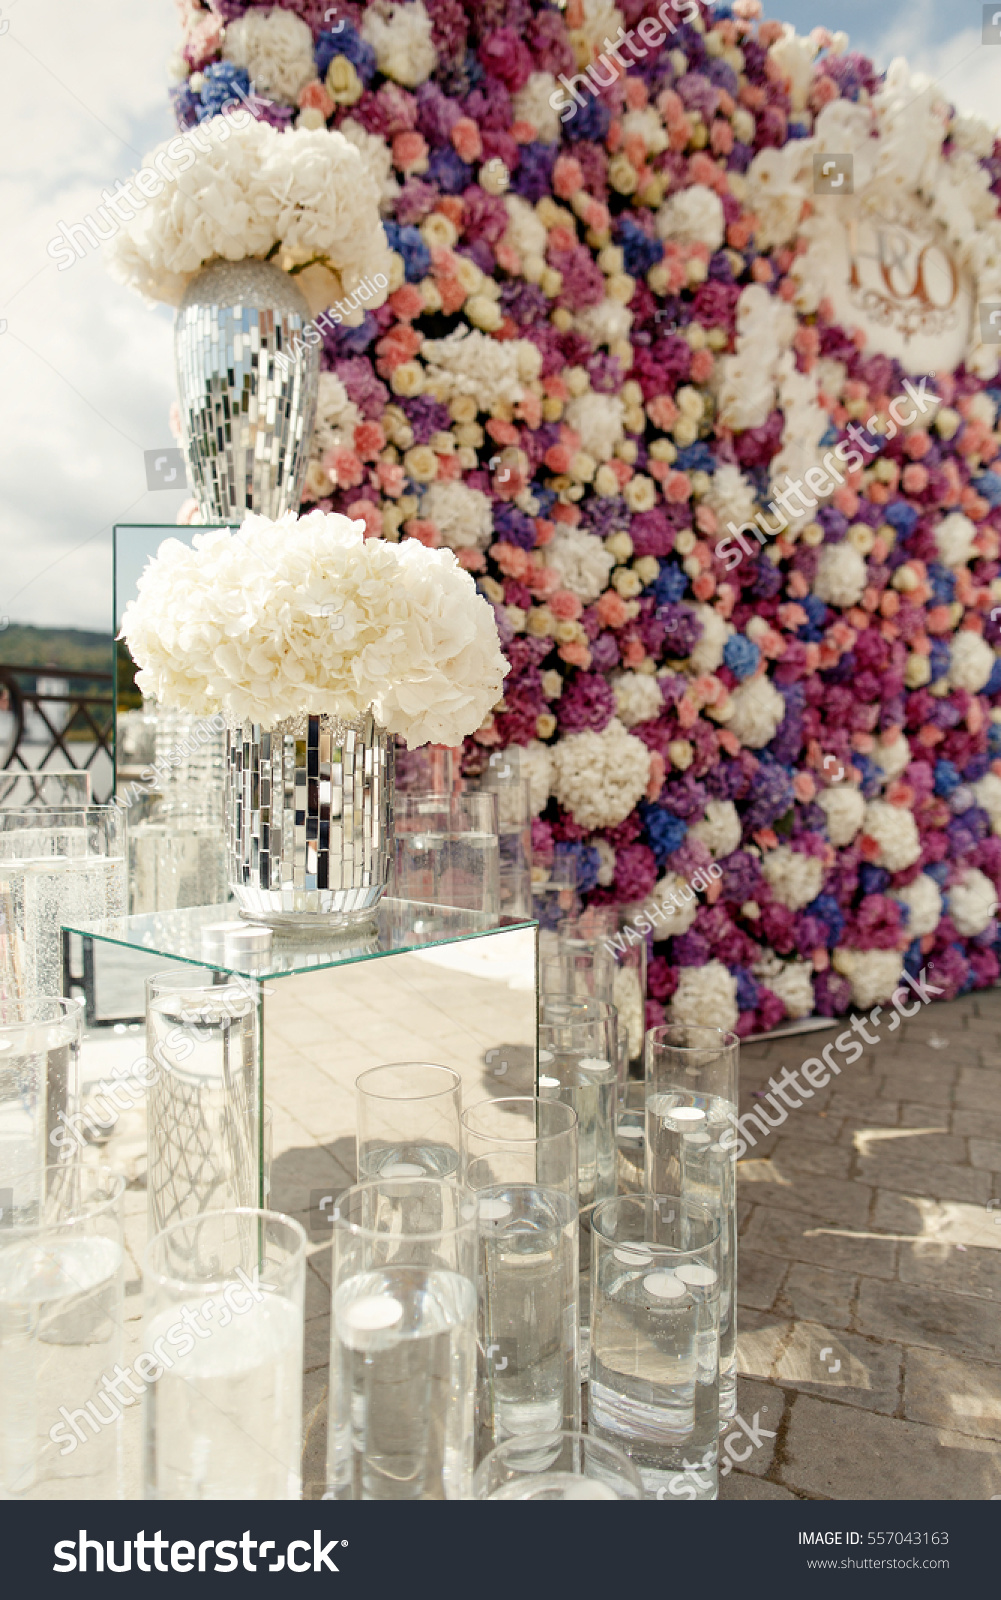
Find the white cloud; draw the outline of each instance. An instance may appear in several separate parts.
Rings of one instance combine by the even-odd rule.
[[[173,522],[182,493],[147,492],[143,450],[171,445],[167,414],[174,392],[171,313],[150,308],[109,279],[96,249],[62,272],[45,251],[60,222],[75,223],[101,203],[101,192],[137,168],[145,151],[174,131],[163,66],[178,41],[177,15],[170,0],[123,6],[120,0],[8,0],[2,11],[10,26],[0,40],[4,92],[0,104],[0,135],[4,150],[17,156],[7,165],[0,250],[0,317],[8,323],[0,338],[0,425],[4,462],[0,489],[0,612],[15,621],[105,629],[111,626],[111,525],[118,520]]]

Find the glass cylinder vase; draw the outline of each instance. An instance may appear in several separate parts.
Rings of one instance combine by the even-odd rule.
[[[250,723],[229,730],[225,795],[231,889],[242,916],[259,923],[328,929],[372,921],[389,878],[392,857],[393,741],[368,714],[350,725],[328,715],[303,715],[270,728]]]

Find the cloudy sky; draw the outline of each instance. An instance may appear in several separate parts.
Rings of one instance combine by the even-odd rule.
[[[164,67],[179,38],[172,0],[4,0],[0,6],[0,124],[3,154],[0,187],[0,620],[106,629],[111,616],[110,531],[115,522],[173,523],[183,493],[147,491],[143,451],[172,446],[167,416],[173,395],[172,312],[149,307],[109,279],[96,251],[62,271],[45,251],[60,222],[74,223],[100,203],[102,190],[129,176],[152,146],[173,134]],[[934,77],[954,101],[996,123],[1000,120],[1001,49],[981,45],[982,5],[963,0],[776,0],[765,8],[805,31],[819,24],[841,28],[883,67],[897,54]]]

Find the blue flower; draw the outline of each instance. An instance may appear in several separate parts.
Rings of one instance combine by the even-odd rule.
[[[403,258],[406,278],[408,282],[419,282],[429,273],[431,265],[430,251],[417,228],[413,226],[403,226],[391,221],[385,221],[383,227],[390,249],[400,254]]]
[[[676,470],[687,472],[696,471],[704,471],[711,474],[715,472],[716,461],[709,446],[701,440],[678,451],[675,464]]]
[[[580,842],[564,842],[555,844],[554,853],[555,857],[569,858],[576,862],[577,870],[577,893],[585,893],[596,888],[601,856],[596,848]]]
[[[686,822],[659,806],[641,801],[640,810],[644,822],[647,840],[659,867],[663,865],[667,857],[680,847],[688,831]]]
[[[324,334],[324,343],[330,342],[338,356],[352,356],[364,354],[378,333],[378,326],[374,317],[371,313],[366,312],[361,324],[356,327],[341,325],[335,328],[333,332]],[[407,492],[412,494],[414,486],[408,485]]]
[[[939,562],[931,562],[928,567],[928,576],[935,604],[950,604],[954,598],[955,584],[955,574]]]
[[[375,74],[377,66],[376,54],[372,46],[362,39],[351,25],[345,22],[343,26],[337,33],[321,32],[316,41],[314,53],[318,78],[325,78],[331,62],[335,56],[342,55],[350,61],[362,82],[367,86]]]
[[[987,500],[994,509],[1001,504],[1001,478],[996,473],[988,471],[977,476],[972,479],[972,485],[980,496]]]
[[[512,191],[533,204],[550,193],[552,186],[552,170],[559,148],[557,144],[545,144],[538,142],[531,142],[521,147],[519,164],[512,180]],[[570,123],[571,128],[579,118]]]
[[[761,654],[759,646],[742,634],[734,634],[728,639],[724,648],[724,662],[737,678],[742,680],[753,675],[759,663]]]
[[[949,875],[950,869],[946,861],[927,864],[922,870],[936,882],[940,889],[944,888]]]
[[[921,939],[916,937],[908,947],[904,960],[904,968],[911,977],[917,978],[925,963],[925,958],[921,949]]]
[[[737,968],[734,973],[737,1005],[740,1011],[752,1011],[756,1009],[760,996],[760,986],[748,969]]]
[[[964,766],[962,775],[964,782],[971,784],[979,781],[988,773],[990,766],[990,758],[986,753],[974,757]]]
[[[919,513],[916,508],[904,502],[896,502],[886,507],[884,515],[886,520],[897,532],[905,538],[911,533],[919,518]]]
[[[654,586],[654,594],[658,605],[677,603],[682,599],[688,586],[688,579],[682,569],[674,561],[661,565],[660,573]]]
[[[827,447],[835,445],[839,439],[839,431],[833,424],[829,424],[819,443],[821,447]]]
[[[204,80],[200,95],[201,107],[198,112],[198,120],[201,121],[221,113],[223,106],[232,101],[238,101],[237,87],[249,95],[250,89],[250,79],[246,70],[235,66],[229,61],[210,63],[203,71]]]
[[[862,772],[861,790],[863,797],[869,800],[876,799],[882,786],[883,778],[882,770],[867,756],[853,751],[852,764]]]
[[[425,181],[436,185],[446,194],[459,194],[471,183],[473,172],[471,165],[465,163],[451,145],[446,145],[434,151],[430,158]]]
[[[935,762],[934,775],[934,793],[941,798],[946,798],[958,788],[962,780],[959,771],[953,762],[945,759],[940,759]]]
[[[643,276],[663,257],[664,245],[659,239],[649,237],[629,215],[622,215],[617,225],[618,240],[623,250],[625,271],[633,277]]]
[[[884,893],[890,882],[890,873],[884,869],[864,862],[859,869],[859,882],[863,893],[867,896]]]
[[[991,724],[988,730],[987,735],[988,751],[993,758],[1001,754],[1001,724]],[[993,672],[997,673],[997,663]]]
[[[608,132],[611,122],[611,111],[600,99],[587,95],[585,106],[577,106],[575,115],[563,124],[563,129],[567,138],[572,142],[585,141],[603,143]]]
[[[824,923],[828,931],[826,942],[827,948],[832,949],[836,947],[842,936],[845,920],[834,894],[823,893],[807,906],[806,913]]]
[[[993,696],[1001,692],[1001,657],[995,660],[990,678],[980,693],[989,697]],[[991,725],[991,735],[997,730],[997,725]]]
[[[941,678],[948,672],[950,663],[950,653],[949,646],[944,639],[934,638],[930,643],[929,658],[932,682]]]

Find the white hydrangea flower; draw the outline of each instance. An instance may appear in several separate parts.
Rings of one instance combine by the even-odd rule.
[[[338,376],[332,372],[320,372],[319,377],[317,410],[312,441],[312,452],[315,457],[320,457],[328,450],[340,444],[351,445],[355,428],[361,420],[361,414],[357,406],[349,399],[346,389]]]
[[[721,358],[717,365],[719,375],[717,404],[718,420],[724,426],[739,430],[761,426],[767,421],[775,401],[778,362],[783,352],[791,345],[798,323],[792,307],[759,284],[750,284],[742,290],[736,307],[737,333],[735,354]]]
[[[650,752],[641,740],[630,734],[614,717],[602,732],[587,731],[565,737],[553,750],[553,790],[557,799],[580,826],[591,829],[615,826],[627,817],[644,793],[649,780]]]
[[[656,215],[655,224],[658,237],[664,240],[671,239],[682,244],[703,244],[714,252],[720,249],[725,236],[725,222],[721,200],[715,192],[706,186],[696,184],[680,190],[661,205]]]
[[[428,486],[422,498],[421,516],[433,522],[441,533],[445,545],[454,550],[474,547],[484,551],[491,541],[493,529],[490,498],[485,494],[458,481],[442,482],[435,481]]]
[[[972,785],[972,789],[977,805],[988,813],[993,834],[1001,837],[1001,777],[989,771],[983,778]]]
[[[725,724],[747,748],[758,749],[768,744],[775,735],[785,716],[786,708],[785,700],[768,677],[763,675],[748,680],[733,691],[730,697],[730,713]]]
[[[972,521],[961,511],[955,511],[942,518],[934,528],[933,535],[941,563],[951,567],[963,566],[970,560],[976,528]]]
[[[111,274],[147,297],[178,305],[195,272],[214,259],[264,258],[279,244],[277,263],[286,270],[320,256],[329,272],[329,305],[363,281],[384,274],[388,285],[391,257],[361,154],[340,132],[298,129],[284,133],[251,118],[246,125],[235,125],[236,117],[218,116],[201,124],[198,132],[207,149],[190,148],[196,159],[127,223],[105,249]],[[144,167],[153,167],[159,152],[168,152],[169,141],[144,158]],[[369,307],[383,303],[385,291],[376,290]]]
[[[892,872],[902,871],[914,864],[921,856],[921,844],[918,829],[913,814],[905,808],[882,801],[871,801],[865,807],[864,832],[880,845],[876,864]]]
[[[499,697],[508,667],[501,654],[493,612],[450,550],[429,550],[414,539],[398,544],[363,537],[364,524],[317,510],[298,519],[292,512],[277,521],[250,514],[238,531],[214,530],[196,535],[192,547],[168,538],[147,566],[123,618],[122,634],[140,668],[139,687],[166,705],[204,715],[221,709],[233,722],[256,721],[270,727],[307,712],[323,712],[352,721],[370,709],[381,727],[405,737],[410,747],[429,742],[455,745],[480,725]]]
[[[738,528],[753,520],[756,507],[756,497],[754,487],[735,464],[721,463],[713,474],[704,498],[705,502],[715,513],[718,524],[725,528],[730,521]]]
[[[991,676],[996,659],[995,652],[982,636],[970,630],[963,629],[956,633],[952,641],[948,676],[949,682],[953,687],[960,688],[976,693],[983,689]]]
[[[884,736],[880,736],[872,753],[872,760],[880,769],[884,786],[894,781],[902,775],[911,760],[911,751],[907,738],[899,731],[897,737],[890,742]]]
[[[865,559],[852,544],[845,541],[837,544],[821,546],[813,587],[814,594],[826,603],[841,608],[847,608],[857,605],[865,589],[867,571]]]
[[[595,839],[592,846],[597,850],[599,858],[599,867],[597,877],[599,887],[610,887],[614,881],[616,854],[614,848],[603,839]]]
[[[677,989],[671,999],[671,1020],[729,1030],[735,1027],[739,1014],[736,997],[736,979],[720,961],[713,960],[701,967],[686,967],[681,969]]]
[[[669,870],[660,879],[637,915],[644,915],[659,929],[654,938],[667,938],[687,932],[694,922],[701,903],[693,887],[678,873]]]
[[[701,604],[695,607],[695,613],[702,626],[702,633],[690,655],[689,662],[691,670],[698,675],[714,672],[721,665],[726,642],[734,630],[715,608],[707,604]]]
[[[410,89],[422,83],[431,75],[436,63],[430,19],[421,0],[399,5],[390,0],[375,0],[364,9],[361,27],[362,37],[374,48],[379,71]]]
[[[770,886],[775,899],[792,910],[801,910],[821,893],[825,875],[824,863],[821,859],[798,852],[784,844],[764,854],[761,865],[763,875]]]
[[[832,964],[836,971],[848,979],[851,985],[853,1004],[861,1010],[870,1010],[876,1003],[889,1001],[900,983],[903,970],[903,956],[901,952],[881,949],[860,950],[844,947],[833,952]]]
[[[726,856],[738,849],[741,841],[741,821],[733,801],[710,800],[706,805],[704,818],[689,828],[688,837],[703,842],[715,858]]]
[[[579,25],[575,32],[590,48],[590,59],[594,59],[603,51],[606,38],[614,40],[625,24],[623,15],[610,0],[583,0],[582,15]]]
[[[559,572],[562,586],[587,604],[597,600],[607,586],[616,559],[597,536],[582,528],[559,525],[556,534],[544,548],[546,564]]]
[[[498,403],[517,404],[524,396],[524,382],[536,377],[541,369],[541,352],[530,341],[517,339],[498,341],[478,330],[459,327],[442,340],[425,340],[421,353],[427,369],[428,386],[440,390],[446,401],[460,395],[476,397],[480,411],[489,413]]]
[[[782,1001],[790,1018],[796,1019],[810,1016],[814,1008],[814,993],[812,977],[812,967],[807,963],[794,960],[781,965],[781,969],[767,979],[767,985]]]
[[[642,1054],[645,1034],[645,1012],[644,997],[641,987],[639,969],[633,966],[616,966],[613,979],[613,1002],[617,1009],[619,1021],[625,1025],[628,1036],[630,1057],[634,1059]]]
[[[814,64],[819,48],[819,42],[812,34],[807,36],[798,35],[794,25],[784,24],[782,37],[771,45],[768,52],[770,58],[790,82],[790,97],[793,110],[802,111],[806,106],[813,78]]]
[[[571,399],[565,407],[565,419],[568,425],[580,435],[581,447],[598,462],[608,461],[614,454],[616,445],[624,436],[624,403],[620,397],[590,391]]]
[[[296,105],[301,89],[316,77],[312,31],[302,19],[276,5],[269,11],[253,8],[225,28],[222,54],[225,59],[246,70],[254,88],[258,93],[288,105]]]
[[[401,190],[394,173],[391,148],[383,138],[369,132],[353,118],[347,118],[340,124],[339,131],[359,152],[367,170],[370,181],[378,193],[380,209],[384,215]]]
[[[998,910],[998,897],[992,881],[977,868],[968,869],[948,893],[948,913],[959,934],[964,937],[974,937],[984,932],[990,925]]]
[[[588,338],[595,347],[611,345],[628,339],[632,328],[633,312],[626,306],[607,297],[596,305],[584,308],[575,315],[575,325],[577,330]],[[613,398],[606,395],[601,397],[606,402]]]
[[[628,728],[657,717],[663,709],[663,698],[659,682],[655,675],[633,672],[626,672],[612,678],[611,682],[616,702],[616,713],[622,723]]]
[[[528,778],[530,792],[529,803],[533,816],[539,816],[547,804],[551,791],[553,766],[551,749],[540,741],[534,740],[527,745],[512,747],[519,752],[522,775]]]
[[[860,789],[840,784],[821,791],[816,797],[817,803],[826,813],[828,836],[831,844],[838,848],[850,845],[864,822],[866,803]]]
[[[559,116],[549,102],[558,87],[555,78],[548,72],[539,71],[531,73],[527,82],[512,98],[513,120],[527,122],[535,127],[539,141],[545,143],[552,143],[558,141],[561,126]]]
[[[649,155],[659,154],[668,148],[669,138],[662,119],[653,104],[628,111],[621,117],[621,126],[624,140],[637,134],[643,141]]]
[[[509,219],[503,242],[524,258],[530,256],[544,258],[547,246],[548,232],[532,205],[517,195],[507,194],[504,200]]]
[[[891,897],[907,908],[909,913],[906,925],[907,939],[920,938],[935,931],[942,916],[943,900],[938,884],[926,873],[921,873],[908,886],[892,892]]]
[[[755,240],[758,249],[764,251],[790,243],[797,230],[806,194],[800,175],[803,158],[800,141],[791,141],[781,148],[766,148],[756,154],[747,171],[748,207],[758,219]]]

